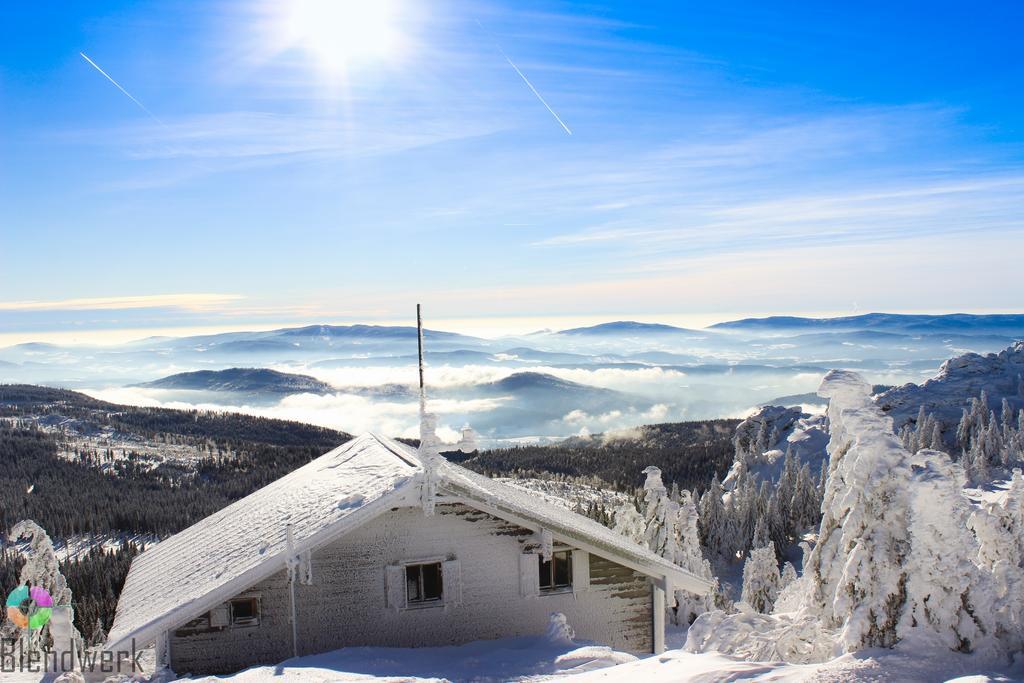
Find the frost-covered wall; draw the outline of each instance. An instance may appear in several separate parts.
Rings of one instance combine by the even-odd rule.
[[[440,505],[433,517],[425,517],[419,508],[397,508],[312,554],[313,585],[296,585],[299,654],[311,654],[347,646],[364,645],[409,647],[454,644],[473,640],[544,633],[551,612],[563,612],[579,638],[601,642],[627,651],[650,652],[653,648],[652,586],[646,577],[613,562],[590,555],[588,589],[524,598],[520,584],[520,556],[538,541],[530,531],[461,505]],[[170,635],[171,667],[178,673],[226,673],[259,663],[274,663],[292,656],[289,586],[284,570],[246,592],[260,597],[262,609],[260,625],[184,636]],[[395,563],[434,558],[458,559],[461,573],[461,604],[400,610],[388,606],[385,567]]]

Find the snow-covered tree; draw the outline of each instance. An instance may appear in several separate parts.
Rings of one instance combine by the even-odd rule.
[[[757,520],[752,540],[752,548],[761,548],[767,546],[770,541],[767,519],[765,516],[761,516]]]
[[[1024,477],[1019,469],[1013,471],[1010,487],[1004,499],[998,503],[989,503],[971,513],[968,522],[968,527],[977,539],[977,553],[975,561],[981,568],[990,572],[994,604],[993,616],[996,623],[996,637],[1009,651],[1019,651],[1024,647],[1024,561]]]
[[[722,500],[723,490],[716,474],[709,488],[701,497],[699,511],[699,525],[700,537],[704,548],[712,555],[728,555],[727,545],[728,535],[726,511]]]
[[[814,481],[808,464],[804,464],[800,469],[797,477],[793,499],[790,508],[790,519],[791,529],[790,534],[794,537],[812,527],[816,527],[820,521],[822,497],[821,492]]]
[[[780,583],[781,579],[777,562],[774,545],[770,542],[765,546],[752,550],[744,565],[741,600],[759,613],[770,613],[780,589]]]
[[[646,477],[639,511],[634,504],[627,504],[616,513],[615,530],[625,535],[659,555],[697,576],[714,581],[710,563],[705,559],[701,550],[698,512],[691,493],[675,486],[673,495],[667,494],[659,468],[651,466],[643,470]],[[710,599],[680,590],[676,591],[671,606],[671,618],[678,623],[684,619],[688,622],[711,607]],[[720,508],[721,497],[717,501]]]
[[[25,561],[20,574],[20,585],[44,588],[52,596],[53,604],[68,609],[68,622],[73,623],[72,592],[60,570],[59,561],[50,538],[45,530],[32,520],[23,520],[13,527],[9,535],[11,539],[27,539],[28,547],[25,553]],[[37,649],[47,646],[50,640],[50,624],[46,624],[40,632],[32,634],[32,641],[29,646]],[[81,648],[81,637],[72,624],[71,629],[72,641],[77,650]]]
[[[697,509],[690,491],[682,490],[679,494],[679,501],[677,505],[677,516],[674,522],[676,540],[675,545],[675,556],[670,558],[674,563],[699,577],[714,581],[714,577],[710,563],[703,555],[699,539]],[[711,608],[711,596],[698,596],[683,590],[675,590],[676,609],[673,613],[677,623],[690,623],[695,617]]]
[[[98,618],[97,619],[93,632],[92,641],[88,645],[97,645],[102,644],[107,640],[107,635],[102,623],[102,619]]]
[[[660,468],[649,466],[644,471],[645,476],[643,507],[642,514],[644,518],[644,542],[653,552],[664,557],[672,557],[675,553],[676,536],[675,521],[678,514],[678,504],[671,500],[662,481]]]
[[[793,533],[788,523],[792,518],[792,506],[797,490],[797,481],[799,474],[799,464],[791,447],[787,447],[784,458],[782,471],[777,484],[775,494],[778,498],[778,513],[785,522],[785,530],[787,534]]]
[[[641,545],[644,545],[645,525],[645,521],[643,516],[637,509],[636,505],[631,501],[627,501],[617,508],[614,515],[614,524],[613,529],[620,534],[628,538]]]
[[[907,491],[911,480],[906,451],[891,430],[891,421],[884,417],[870,399],[871,387],[856,373],[832,370],[823,381],[819,394],[829,397],[830,442],[828,448],[831,465],[825,493],[819,539],[804,570],[812,577],[813,603],[826,624],[840,629],[840,644],[847,652],[874,646],[891,647],[898,639],[897,626],[902,609],[906,570],[903,565],[909,551]]]
[[[798,575],[794,566],[792,563],[787,561],[783,566],[780,576],[779,588],[780,592],[798,579]]]
[[[928,449],[918,451],[912,463],[913,478],[910,490],[910,551],[906,561],[905,604],[898,628],[899,639],[924,645],[940,645],[952,651],[995,653],[994,595],[990,574],[980,571],[974,560],[979,550],[977,539],[967,527],[970,505],[962,493],[964,478],[962,470],[945,453]]]

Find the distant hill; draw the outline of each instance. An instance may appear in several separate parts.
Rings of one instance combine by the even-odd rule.
[[[983,315],[961,314],[933,315],[913,315],[878,313],[870,313],[865,315],[830,318],[815,318],[784,316],[744,319],[715,324],[710,328],[722,331],[775,332],[842,332],[868,330],[897,333],[931,334],[985,334],[1024,335],[1024,314],[999,314]]]
[[[417,327],[409,326],[384,326],[359,324],[341,326],[337,325],[313,325],[295,328],[285,328],[272,331],[271,336],[287,338],[292,337],[368,338],[389,339],[415,339],[417,335]],[[455,333],[424,329],[425,338],[444,340],[473,339],[471,337]]]
[[[518,372],[510,375],[500,380],[480,385],[480,389],[504,392],[528,392],[532,391],[553,392],[592,393],[604,395],[612,395],[618,393],[611,390],[598,388],[559,378],[549,374],[536,372]]]
[[[699,331],[662,324],[644,323],[633,321],[615,321],[592,326],[567,329],[553,333],[557,335],[570,336],[649,335],[706,335],[706,332]]]
[[[567,428],[564,418],[573,412],[585,420],[587,415],[598,416],[618,411],[624,413],[648,410],[653,403],[650,399],[632,394],[570,381],[546,373],[534,372],[517,372],[496,381],[467,386],[438,388],[431,395],[441,398],[469,401],[476,399],[488,399],[496,402],[494,409],[470,414],[447,410],[446,417],[453,422],[469,421],[478,432],[486,436],[501,438],[518,436],[564,434]]]
[[[332,386],[313,377],[305,375],[285,373],[273,370],[260,368],[231,368],[218,371],[199,371],[179,373],[156,380],[135,385],[147,388],[214,391],[253,394],[282,394],[307,393],[325,394],[334,391]]]
[[[357,324],[353,325],[313,325],[264,331],[242,331],[168,339],[152,339],[148,343],[135,346],[136,349],[155,348],[218,354],[283,355],[302,355],[356,347],[362,352],[376,352],[391,353],[395,351],[416,352],[417,329],[412,326],[385,326]],[[433,350],[441,348],[449,349],[456,345],[470,348],[489,344],[486,340],[455,333],[424,329],[424,337],[432,342]]]

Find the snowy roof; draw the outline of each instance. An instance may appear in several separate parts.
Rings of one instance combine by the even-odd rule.
[[[326,544],[394,506],[400,496],[412,505],[418,501],[418,487],[412,485],[414,475],[424,471],[414,448],[374,434],[363,434],[149,549],[133,560],[107,641],[108,650],[134,639],[141,643],[152,642],[160,633],[176,627],[241,592],[285,567],[288,556]],[[672,585],[703,594],[713,586],[598,523],[536,496],[444,461],[438,470],[440,494],[454,496],[504,519],[550,530],[554,535],[576,543],[579,547],[619,561],[649,575],[668,578]],[[292,530],[293,546],[288,545],[288,527]]]
[[[291,524],[296,549],[321,543],[323,531],[330,530],[333,536],[359,524],[373,503],[408,482],[421,467],[410,450],[395,441],[365,433],[147,550],[133,561],[119,601],[108,644],[112,647],[133,637],[146,643],[180,616],[187,620],[209,609],[207,597],[228,593],[223,599],[211,598],[214,604],[242,591],[284,567],[288,555],[287,528]]]

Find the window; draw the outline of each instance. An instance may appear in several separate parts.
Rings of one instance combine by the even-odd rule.
[[[426,604],[441,601],[443,594],[442,567],[440,562],[409,565],[405,566],[406,574],[406,596],[408,605]]]
[[[231,624],[234,627],[239,627],[258,626],[260,622],[260,608],[259,599],[254,597],[242,598],[232,600],[230,604]]]
[[[553,552],[550,561],[545,561],[543,555],[538,555],[539,565],[539,586],[541,591],[552,591],[572,587],[572,567],[571,550]]]

